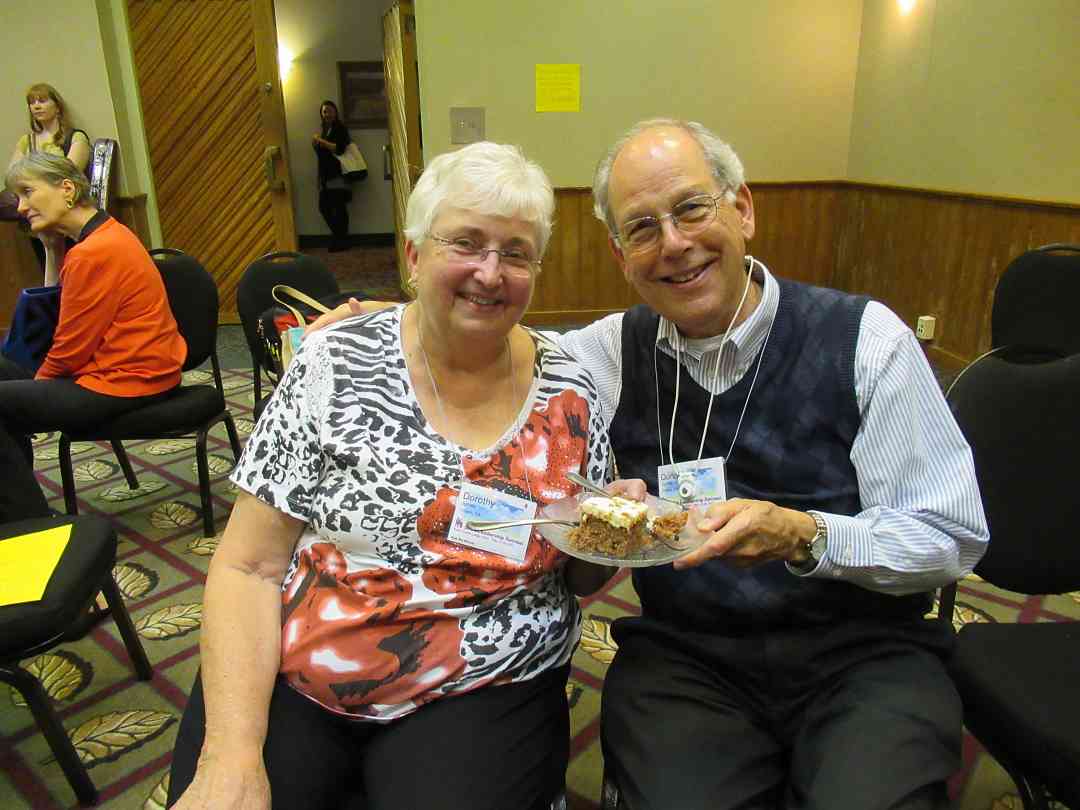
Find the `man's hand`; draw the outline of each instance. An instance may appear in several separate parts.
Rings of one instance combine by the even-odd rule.
[[[676,560],[673,565],[675,569],[694,567],[710,559],[719,557],[735,567],[747,567],[776,560],[783,560],[793,563],[805,562],[808,556],[806,545],[816,534],[816,524],[808,513],[780,507],[770,502],[742,499],[733,499],[724,502],[710,505],[703,513],[691,513],[691,521],[695,521],[698,531],[713,534],[699,549]]]
[[[347,302],[339,305],[327,313],[320,316],[314,321],[305,327],[304,337],[319,330],[350,317],[372,313],[393,306],[393,302],[371,301],[361,302],[354,298],[349,298]]]
[[[261,753],[246,757],[231,755],[222,758],[208,757],[204,752],[199,761],[194,779],[174,806],[174,810],[271,810],[271,792]]]

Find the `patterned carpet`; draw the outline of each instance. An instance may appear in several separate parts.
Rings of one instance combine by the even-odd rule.
[[[121,536],[116,575],[156,673],[151,683],[136,682],[112,621],[108,621],[78,642],[65,644],[26,664],[41,678],[103,798],[99,807],[115,810],[152,810],[163,807],[170,753],[185,700],[197,668],[202,585],[217,539],[202,537],[192,439],[133,443],[127,446],[140,481],[139,491],[129,491],[107,445],[83,444],[74,447],[81,510],[107,515],[114,521]],[[597,808],[601,775],[598,718],[600,691],[606,668],[615,652],[608,628],[612,619],[637,611],[636,598],[625,570],[599,595],[584,602],[584,630],[568,689],[571,707],[572,758],[567,777],[569,806],[573,810]],[[21,700],[5,686],[0,691],[0,807],[48,809],[76,807],[72,792]],[[1080,595],[1024,598],[970,579],[958,595],[960,621],[1052,621],[1080,619]],[[1005,773],[970,738],[965,741],[964,767],[951,784],[960,810],[1018,810],[1021,806]],[[225,477],[232,463],[224,431],[214,431],[210,448],[217,527],[222,530],[235,493]],[[225,372],[227,395],[243,439],[252,430],[250,371]],[[36,452],[38,472],[55,508],[63,509],[55,435],[38,437]],[[188,382],[205,382],[205,372],[192,372]]]

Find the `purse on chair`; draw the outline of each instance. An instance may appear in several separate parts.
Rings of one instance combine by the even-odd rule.
[[[16,302],[11,324],[2,347],[2,352],[8,359],[35,374],[46,358],[51,347],[55,330],[59,319],[61,292],[61,286],[51,286],[22,289]]]
[[[335,155],[341,165],[342,175],[347,182],[352,183],[365,179],[368,173],[367,165],[360,151],[355,143],[350,142],[342,155]]]
[[[258,328],[264,344],[265,354],[273,368],[268,368],[279,380],[291,361],[302,340],[304,327],[320,315],[331,311],[327,305],[288,285],[278,284],[271,289],[271,296],[282,306],[270,308],[260,316]],[[297,302],[314,312],[305,312],[291,301]]]

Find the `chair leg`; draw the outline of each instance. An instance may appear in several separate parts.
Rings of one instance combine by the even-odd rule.
[[[241,454],[241,448],[238,434],[233,417],[230,412],[226,410],[223,417],[225,424],[231,447],[234,457],[234,461],[238,462]]]
[[[150,680],[153,676],[153,670],[139,639],[137,632],[131,619],[121,593],[110,571],[102,585],[102,590],[108,603],[110,611],[116,624],[134,668],[140,680]]]
[[[213,510],[210,488],[210,480],[207,455],[207,438],[209,425],[198,432],[196,447],[197,463],[204,528],[204,536],[213,537],[215,533],[214,527]]]
[[[98,802],[98,793],[52,706],[39,681],[16,664],[0,666],[0,680],[10,684],[23,695],[35,720],[81,805],[92,806]]]
[[[71,440],[67,435],[62,433],[59,442],[59,454],[66,513],[70,515],[78,515],[78,510],[71,455]]]
[[[112,448],[130,489],[138,489],[139,485],[125,449],[120,440],[111,440],[111,444]]]

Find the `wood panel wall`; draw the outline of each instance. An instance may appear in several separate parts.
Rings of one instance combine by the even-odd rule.
[[[793,279],[872,296],[888,305],[912,327],[919,315],[930,314],[938,318],[936,338],[926,346],[929,353],[946,366],[959,367],[989,348],[993,287],[1011,259],[1028,249],[1052,242],[1080,243],[1080,206],[878,186],[838,181],[787,183],[752,184],[757,232],[748,249],[777,273]],[[565,188],[556,190],[556,225],[527,320],[531,324],[584,323],[639,302],[610,255],[605,227],[592,216],[590,189]]]

